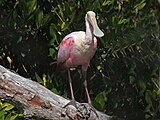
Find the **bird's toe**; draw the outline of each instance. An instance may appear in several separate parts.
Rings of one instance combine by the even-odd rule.
[[[98,116],[98,112],[97,114],[96,109],[91,105],[93,104],[89,104],[89,106],[90,106],[92,111],[94,112],[97,117],[98,119],[99,117]]]
[[[76,104],[76,101],[75,100],[71,100],[70,102],[66,104],[63,108],[65,108],[70,105],[75,107],[77,110],[78,108]]]

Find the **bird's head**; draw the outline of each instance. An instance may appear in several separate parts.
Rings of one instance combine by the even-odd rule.
[[[87,20],[89,21],[93,28],[93,34],[98,37],[103,37],[104,35],[104,34],[100,29],[97,24],[96,18],[95,17],[95,13],[92,11],[88,11],[86,15]]]

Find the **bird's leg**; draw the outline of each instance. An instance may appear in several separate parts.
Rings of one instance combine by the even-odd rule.
[[[98,115],[94,107],[92,106],[90,97],[87,86],[86,75],[86,71],[82,69],[82,72],[84,81],[84,85],[86,93],[88,99],[88,103],[92,110],[96,115],[98,118]]]
[[[84,83],[83,82],[85,89],[88,100],[88,104],[91,104],[91,100],[90,97],[87,86],[86,75],[86,71],[82,70],[83,77]]]
[[[68,68],[68,75],[69,83],[70,87],[71,97],[72,100],[64,106],[64,108],[68,106],[69,105],[73,105],[77,110],[76,102],[74,96],[72,85],[72,81],[70,73],[70,70]]]
[[[72,81],[70,73],[70,70],[68,70],[68,76],[70,88],[71,96],[72,100],[75,100],[73,90],[72,85]]]

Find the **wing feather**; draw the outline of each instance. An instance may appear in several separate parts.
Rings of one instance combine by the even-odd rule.
[[[58,50],[57,64],[57,68],[61,70],[66,69],[67,65],[66,67],[66,61],[69,59],[70,55],[70,51],[74,43],[74,38],[70,36],[66,36],[62,41],[60,45],[59,52]]]

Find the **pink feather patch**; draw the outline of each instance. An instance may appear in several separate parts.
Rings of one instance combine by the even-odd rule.
[[[65,39],[61,42],[61,45],[64,46],[64,45],[68,47],[72,46],[74,43],[74,39],[71,37],[69,37]]]

